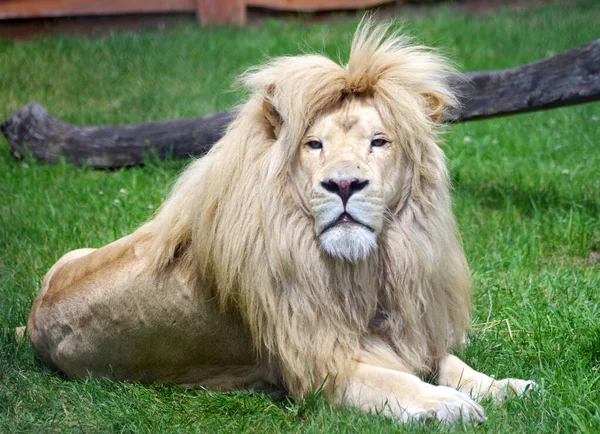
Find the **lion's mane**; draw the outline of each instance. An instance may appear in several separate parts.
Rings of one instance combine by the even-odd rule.
[[[279,58],[245,73],[240,79],[252,93],[223,137],[206,156],[193,162],[184,172],[156,216],[143,230],[153,238],[153,269],[158,273],[170,267],[179,267],[182,276],[219,299],[222,309],[238,314],[249,329],[259,356],[277,364],[287,388],[298,397],[330,377],[343,383],[349,359],[430,374],[442,356],[464,336],[470,322],[469,274],[451,211],[448,177],[443,153],[438,146],[438,120],[444,109],[456,102],[443,77],[451,70],[441,56],[397,34],[386,37],[388,27],[363,23],[355,34],[348,64],[341,66],[318,54]],[[293,173],[299,141],[315,116],[352,94],[370,94],[384,122],[399,139],[402,155],[402,197],[396,209],[389,210],[377,250],[366,259],[354,264],[330,257],[320,249],[310,213],[301,205]],[[282,122],[276,138],[262,111],[266,101],[276,108]]]

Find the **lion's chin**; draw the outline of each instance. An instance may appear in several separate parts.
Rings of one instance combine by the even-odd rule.
[[[356,224],[340,224],[331,228],[320,235],[321,248],[330,256],[354,263],[367,258],[377,246],[376,234],[362,225]]]

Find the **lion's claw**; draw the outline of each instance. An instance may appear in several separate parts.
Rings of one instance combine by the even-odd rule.
[[[484,408],[466,394],[451,388],[442,386],[435,387],[435,394],[432,394],[426,407],[423,411],[414,414],[415,419],[426,419],[433,418],[446,424],[451,424],[459,421],[481,423],[486,420]]]
[[[505,402],[508,397],[517,397],[522,395],[528,391],[538,387],[537,383],[529,380],[523,380],[511,378],[506,378],[506,379],[494,381],[493,390],[491,390],[491,397],[494,402],[499,403]]]

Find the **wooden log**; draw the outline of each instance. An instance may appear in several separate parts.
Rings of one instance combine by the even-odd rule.
[[[499,71],[471,72],[464,75],[467,81],[455,76],[449,78],[459,93],[462,107],[459,112],[449,117],[447,121],[461,121],[547,109],[589,102],[600,99],[600,39],[593,41],[539,61],[513,68]]]
[[[153,153],[162,158],[170,154],[173,158],[186,158],[203,154],[221,137],[234,114],[230,112],[219,112],[199,118],[160,121],[134,125],[106,126],[75,126],[53,117],[39,104],[31,103],[10,116],[0,127],[12,148],[14,157],[22,156],[27,150],[40,161],[55,162],[60,156],[77,165],[86,164],[95,168],[112,168],[143,163],[145,154]],[[464,121],[583,103],[600,99],[600,39],[543,60],[515,68],[500,71],[474,72],[447,78],[458,91],[461,102],[461,108],[446,118],[446,122]]]
[[[76,165],[86,164],[94,168],[107,169],[142,164],[146,155],[153,154],[162,159],[168,156],[177,159],[186,159],[193,155],[203,155],[221,137],[233,117],[233,112],[218,112],[199,118],[190,118],[160,121],[134,125],[102,126],[76,126],[53,117],[38,103],[33,102],[9,117],[0,127],[12,148],[14,157],[19,158],[29,151],[38,160],[53,163],[62,157]]]

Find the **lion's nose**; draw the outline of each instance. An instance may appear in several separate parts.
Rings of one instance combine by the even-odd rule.
[[[321,182],[322,187],[331,192],[336,194],[340,196],[344,205],[345,206],[350,196],[356,192],[361,190],[369,184],[369,180],[360,180],[356,178],[341,179],[331,178],[331,179]]]

